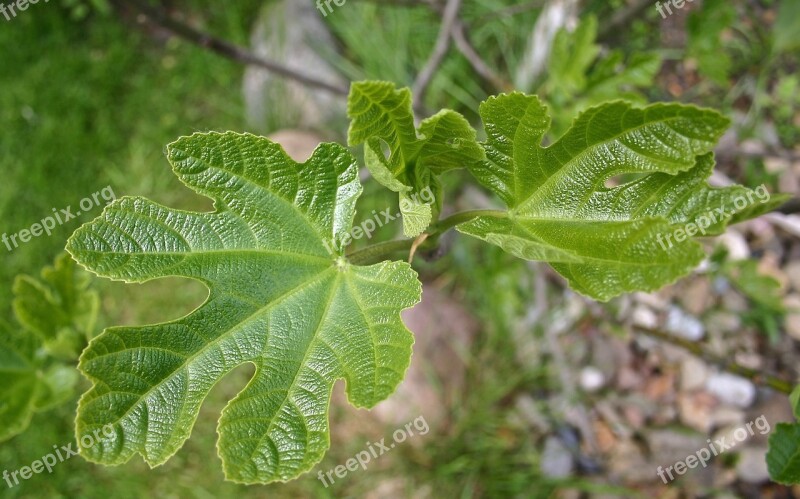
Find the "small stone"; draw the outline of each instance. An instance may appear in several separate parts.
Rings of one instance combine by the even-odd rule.
[[[796,340],[800,341],[800,295],[796,294],[790,294],[784,298],[783,302],[784,306],[790,311],[784,317],[784,328],[789,335]],[[791,310],[795,308],[795,312]]]
[[[609,426],[604,421],[598,420],[593,421],[593,429],[599,452],[606,453],[612,450],[615,446],[617,442],[617,439]]]
[[[786,265],[784,269],[788,279],[790,285],[793,290],[800,292],[800,261],[796,260],[792,260]]]
[[[691,341],[696,341],[702,339],[705,334],[705,329],[702,323],[695,317],[688,314],[679,308],[672,306],[669,310],[664,328],[667,331],[675,335]]]
[[[625,418],[631,427],[638,430],[643,427],[646,421],[646,417],[644,412],[639,407],[633,406],[624,406],[622,409]]]
[[[712,422],[711,417],[712,412],[716,404],[714,398],[705,392],[697,392],[689,394],[678,394],[678,406],[680,421],[687,426],[701,432],[706,433],[710,431]]]
[[[744,447],[741,451],[736,467],[736,472],[740,479],[747,483],[756,484],[766,482],[770,479],[765,458],[767,448],[751,447]]]
[[[705,383],[710,373],[704,362],[693,356],[686,357],[681,365],[680,376],[680,389],[685,392],[692,391],[701,388]]]
[[[734,425],[740,425],[744,423],[745,419],[745,414],[741,409],[725,406],[719,406],[711,413],[711,426],[714,428],[719,428]]]
[[[761,370],[763,366],[763,357],[757,353],[753,352],[737,352],[735,355],[735,362],[741,366],[751,369],[757,370]]]
[[[756,389],[752,382],[744,378],[727,373],[711,374],[706,383],[706,389],[724,404],[742,408],[747,408],[754,402],[756,394]]]
[[[656,310],[664,310],[668,307],[668,302],[662,297],[655,293],[637,292],[633,294],[635,301],[639,304],[644,305]]]
[[[765,157],[763,162],[765,170],[769,173],[772,174],[783,172],[789,169],[790,164],[788,159],[780,157],[775,156]]]
[[[741,142],[740,146],[740,150],[746,154],[755,155],[763,155],[765,151],[764,145],[761,141],[754,139],[746,139]]]
[[[787,170],[781,173],[779,177],[778,186],[778,191],[783,192],[797,192],[798,188],[798,176],[796,172],[791,169],[787,169]]]
[[[690,280],[685,290],[678,297],[684,308],[692,315],[699,315],[707,309],[710,300],[712,296],[711,289],[711,283],[709,279],[705,277],[699,277]]]
[[[716,241],[728,250],[728,260],[743,260],[750,257],[750,249],[743,235],[735,230],[731,229],[717,237]]]
[[[643,378],[641,374],[630,367],[630,366],[625,365],[619,368],[616,378],[616,385],[619,390],[636,390],[643,384]]]
[[[787,396],[777,393],[773,393],[760,398],[755,405],[748,410],[745,419],[753,422],[754,435],[750,436],[749,443],[756,446],[765,446],[771,433],[776,425],[781,422],[795,422],[795,418],[790,403]]]
[[[580,384],[583,389],[584,390],[591,393],[599,390],[605,385],[606,379],[604,374],[598,369],[592,366],[587,366],[582,369],[580,373]]]
[[[723,308],[731,312],[743,312],[749,309],[748,301],[744,296],[739,293],[735,292],[729,292],[722,297],[722,308]]]
[[[707,438],[707,435],[689,431],[681,431],[673,429],[656,429],[646,433],[645,437],[650,449],[653,461],[661,463],[671,464],[685,459],[688,455],[693,454],[699,449],[705,447]]]
[[[645,328],[653,329],[658,326],[658,318],[651,308],[643,305],[637,305],[634,309],[631,315],[631,318],[633,325]]]
[[[574,463],[572,455],[563,443],[556,437],[551,436],[546,439],[544,448],[541,456],[540,469],[545,476],[556,478],[563,478],[571,475],[574,468]]]
[[[674,375],[670,372],[666,372],[662,375],[656,375],[647,379],[643,392],[643,395],[648,399],[655,402],[664,402],[673,400],[675,382]]]
[[[644,463],[648,462],[642,450],[631,440],[622,440],[612,450],[608,460],[608,473],[612,479],[615,479],[633,483],[648,483],[658,478],[655,470],[656,466],[651,467]]]
[[[710,331],[722,333],[729,333],[737,331],[741,328],[742,323],[740,315],[725,311],[716,311],[709,313],[705,321],[708,330]]]

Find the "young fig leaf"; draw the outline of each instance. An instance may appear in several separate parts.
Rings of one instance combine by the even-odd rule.
[[[57,257],[53,267],[47,267],[42,271],[40,280],[26,275],[19,275],[14,282],[15,299],[13,303],[15,315],[23,326],[40,337],[48,353],[58,358],[74,361],[94,334],[94,327],[98,312],[99,300],[96,291],[89,289],[90,275],[82,271],[68,254],[64,253]]]
[[[470,165],[471,173],[505,202],[509,210],[495,217],[483,215],[457,227],[459,231],[497,245],[519,258],[545,261],[568,280],[572,289],[601,301],[626,292],[657,289],[690,272],[704,258],[701,246],[691,237],[719,234],[734,216],[764,211],[751,209],[753,205],[775,206],[785,198],[736,186],[716,189],[705,183],[715,165],[710,152],[729,122],[716,112],[678,104],[656,104],[640,109],[618,100],[584,111],[560,139],[546,148],[541,143],[551,121],[544,105],[535,96],[513,93],[490,98],[479,107],[488,135],[485,147],[488,160]],[[640,174],[639,178],[615,187],[605,187],[606,180],[624,174]]]
[[[410,91],[407,87],[399,90],[390,82],[364,81],[352,84],[348,102],[348,115],[351,120],[348,136],[349,146],[364,144],[366,165],[377,182],[400,195],[400,210],[403,217],[404,234],[408,237],[417,237],[437,217],[441,207],[442,190],[436,176],[450,170],[465,167],[486,157],[476,138],[476,133],[463,116],[453,110],[444,110],[421,122],[419,130],[415,130]],[[383,151],[386,146],[388,155]]]
[[[18,276],[14,285],[14,309],[16,318],[22,325],[10,325],[0,321],[0,442],[25,430],[34,412],[44,411],[68,401],[72,397],[79,376],[73,364],[92,334],[97,313],[98,299],[96,292],[89,288],[89,276],[78,268],[74,261],[66,254],[57,256],[54,267],[47,267],[42,271],[40,279],[25,275]]]
[[[111,425],[116,435],[81,450],[86,459],[106,464],[122,464],[138,452],[150,466],[164,463],[189,436],[203,399],[218,380],[241,364],[252,363],[257,371],[246,387],[224,408],[218,426],[218,452],[227,478],[238,482],[261,483],[293,479],[319,461],[329,446],[328,408],[333,381],[344,377],[350,402],[359,407],[370,407],[391,394],[402,379],[410,361],[412,336],[400,319],[400,312],[420,301],[421,287],[414,271],[404,262],[384,262],[369,266],[351,265],[342,254],[329,254],[351,229],[356,201],[361,192],[356,161],[346,149],[336,144],[321,144],[309,160],[301,165],[291,160],[278,144],[251,134],[207,133],[182,138],[169,145],[166,153],[176,175],[191,189],[214,200],[215,212],[203,213],[173,210],[142,198],[123,198],[108,206],[100,217],[76,231],[67,248],[80,263],[102,276],[136,283],[170,275],[197,279],[209,288],[208,300],[188,316],[158,325],[109,328],[91,342],[78,366],[94,385],[80,400],[77,422],[78,436]]]

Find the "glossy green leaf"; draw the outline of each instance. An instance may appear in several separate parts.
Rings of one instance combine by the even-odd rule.
[[[794,423],[778,423],[769,438],[769,449],[766,456],[766,460],[769,474],[772,480],[787,485],[800,483],[800,424]]]
[[[365,144],[365,162],[376,181],[393,191],[400,193],[400,200],[406,199],[406,203],[400,203],[404,233],[408,237],[414,237],[423,232],[438,215],[441,206],[442,190],[435,176],[453,169],[466,167],[485,158],[484,153],[476,139],[476,133],[463,116],[451,110],[444,110],[420,123],[419,130],[415,130],[410,89],[398,89],[391,83],[385,82],[366,81],[352,84],[348,104],[348,115],[351,120],[348,136],[348,145],[353,146]]]
[[[515,93],[494,97],[483,103],[480,110],[487,132],[487,160],[470,168],[475,177],[504,201],[510,210],[497,216],[482,216],[458,226],[460,231],[499,246],[518,257],[549,262],[578,292],[603,301],[630,291],[657,289],[690,272],[703,258],[702,247],[689,236],[719,234],[734,215],[761,201],[742,186],[712,189],[705,181],[715,165],[710,152],[727,125],[727,120],[715,112],[677,104],[655,104],[639,110],[624,102],[612,102],[590,109],[579,116],[563,137],[547,148],[541,145],[551,119],[538,97]],[[638,178],[613,188],[604,186],[607,179],[625,174],[639,174]],[[693,224],[695,234],[688,234],[688,224]]]
[[[138,453],[152,466],[165,462],[189,436],[204,397],[219,379],[242,363],[253,363],[257,371],[246,387],[226,406],[219,421],[218,450],[227,478],[248,483],[293,479],[319,462],[329,445],[328,408],[333,381],[345,378],[349,400],[358,407],[371,407],[392,393],[408,368],[413,338],[400,319],[400,312],[420,300],[421,286],[409,264],[389,261],[370,266],[353,266],[340,254],[330,255],[326,247],[338,247],[352,226],[356,201],[361,192],[356,161],[346,149],[333,143],[320,145],[303,165],[292,161],[278,144],[252,135],[208,133],[185,137],[167,146],[168,157],[178,178],[195,191],[215,200],[215,212],[202,213],[174,210],[141,198],[123,198],[108,206],[100,217],[79,229],[69,240],[68,249],[80,263],[102,276],[136,283],[170,275],[198,279],[210,289],[207,301],[189,315],[160,325],[110,328],[94,339],[82,356],[79,367],[94,385],[80,400],[76,434],[83,435],[110,423],[116,436],[81,451],[89,461],[119,465]]]

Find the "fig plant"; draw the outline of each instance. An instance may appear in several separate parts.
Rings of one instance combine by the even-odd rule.
[[[420,301],[421,285],[407,258],[417,248],[435,248],[440,235],[451,229],[498,246],[518,258],[548,262],[578,293],[603,301],[627,292],[656,290],[689,273],[705,257],[696,236],[721,234],[728,225],[768,212],[786,199],[779,194],[744,206],[736,201],[753,191],[743,186],[712,188],[706,182],[714,166],[712,151],[729,122],[717,112],[679,104],[655,104],[639,108],[622,101],[607,102],[581,113],[564,134],[550,145],[542,144],[551,122],[546,106],[535,96],[512,92],[487,99],[478,109],[487,138],[482,143],[465,117],[446,109],[415,125],[410,92],[386,82],[354,82],[348,104],[350,145],[364,145],[364,162],[377,182],[399,195],[406,239],[381,242],[353,252],[346,248],[362,189],[357,160],[345,146],[325,142],[303,164],[291,160],[277,142],[242,133],[195,133],[167,145],[167,156],[175,174],[188,187],[214,201],[214,212],[178,211],[137,196],[118,199],[93,221],[79,228],[68,241],[67,250],[83,267],[102,277],[134,283],[173,275],[198,280],[208,287],[208,299],[189,315],[169,322],[137,327],[111,327],[93,339],[80,357],[79,369],[93,384],[79,402],[76,430],[78,437],[111,424],[115,435],[80,451],[85,458],[103,464],[121,464],[138,454],[150,465],[164,464],[188,439],[204,398],[219,379],[242,363],[253,363],[257,370],[247,386],[224,408],[218,426],[218,450],[227,479],[251,484],[290,480],[311,469],[329,448],[328,412],[333,382],[345,378],[350,403],[369,408],[393,393],[409,365],[413,340],[399,313]],[[506,208],[460,212],[441,219],[443,201],[442,174],[463,167]],[[619,186],[606,187],[608,179],[635,173]],[[727,215],[711,222],[705,215],[716,208]],[[420,192],[433,193],[420,202]]]

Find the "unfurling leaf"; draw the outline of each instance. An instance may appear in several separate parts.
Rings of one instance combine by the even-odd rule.
[[[466,167],[485,158],[483,151],[476,139],[476,132],[462,115],[450,110],[444,110],[421,122],[419,131],[415,130],[410,91],[406,88],[397,90],[392,83],[368,81],[354,83],[351,88],[348,104],[348,115],[351,120],[348,136],[348,145],[355,146],[365,143],[365,163],[376,181],[400,195],[400,208],[403,219],[404,234],[408,237],[415,237],[422,233],[437,216],[441,208],[442,192],[437,176],[449,170]],[[384,144],[388,149],[388,156],[384,152]]]
[[[224,409],[219,424],[219,452],[227,478],[249,483],[292,479],[319,462],[329,445],[328,408],[333,381],[345,378],[349,400],[358,407],[371,407],[392,393],[408,368],[413,338],[400,319],[400,312],[420,300],[421,286],[409,264],[389,261],[370,266],[353,266],[340,254],[329,255],[329,247],[339,248],[352,225],[356,201],[361,192],[357,165],[348,150],[335,144],[321,144],[305,164],[293,162],[278,144],[250,135],[208,133],[184,137],[168,146],[168,157],[177,176],[190,188],[215,200],[215,212],[202,213],[174,210],[141,198],[123,198],[108,206],[99,218],[77,230],[67,248],[80,263],[102,276],[136,283],[170,275],[198,279],[210,289],[207,301],[189,315],[160,325],[110,328],[94,339],[82,356],[79,367],[94,383],[80,401],[77,423],[78,436],[111,424],[116,435],[81,451],[89,461],[119,465],[138,453],[152,466],[165,462],[189,436],[204,397],[221,377],[243,363],[253,363],[257,371],[249,383]]]
[[[677,104],[655,104],[639,110],[624,102],[612,102],[590,109],[579,116],[562,138],[546,148],[541,143],[551,121],[544,105],[536,97],[515,93],[491,98],[479,108],[487,131],[486,161],[470,165],[472,174],[506,203],[508,211],[497,216],[482,216],[457,226],[458,230],[499,246],[517,257],[548,262],[579,292],[602,301],[626,292],[655,290],[690,272],[704,256],[700,245],[690,237],[719,234],[734,217],[759,214],[785,198],[760,193],[738,186],[716,189],[705,183],[715,164],[710,152],[728,124],[727,120],[715,112]],[[615,187],[605,188],[606,180],[624,174],[640,174],[639,178]]]

